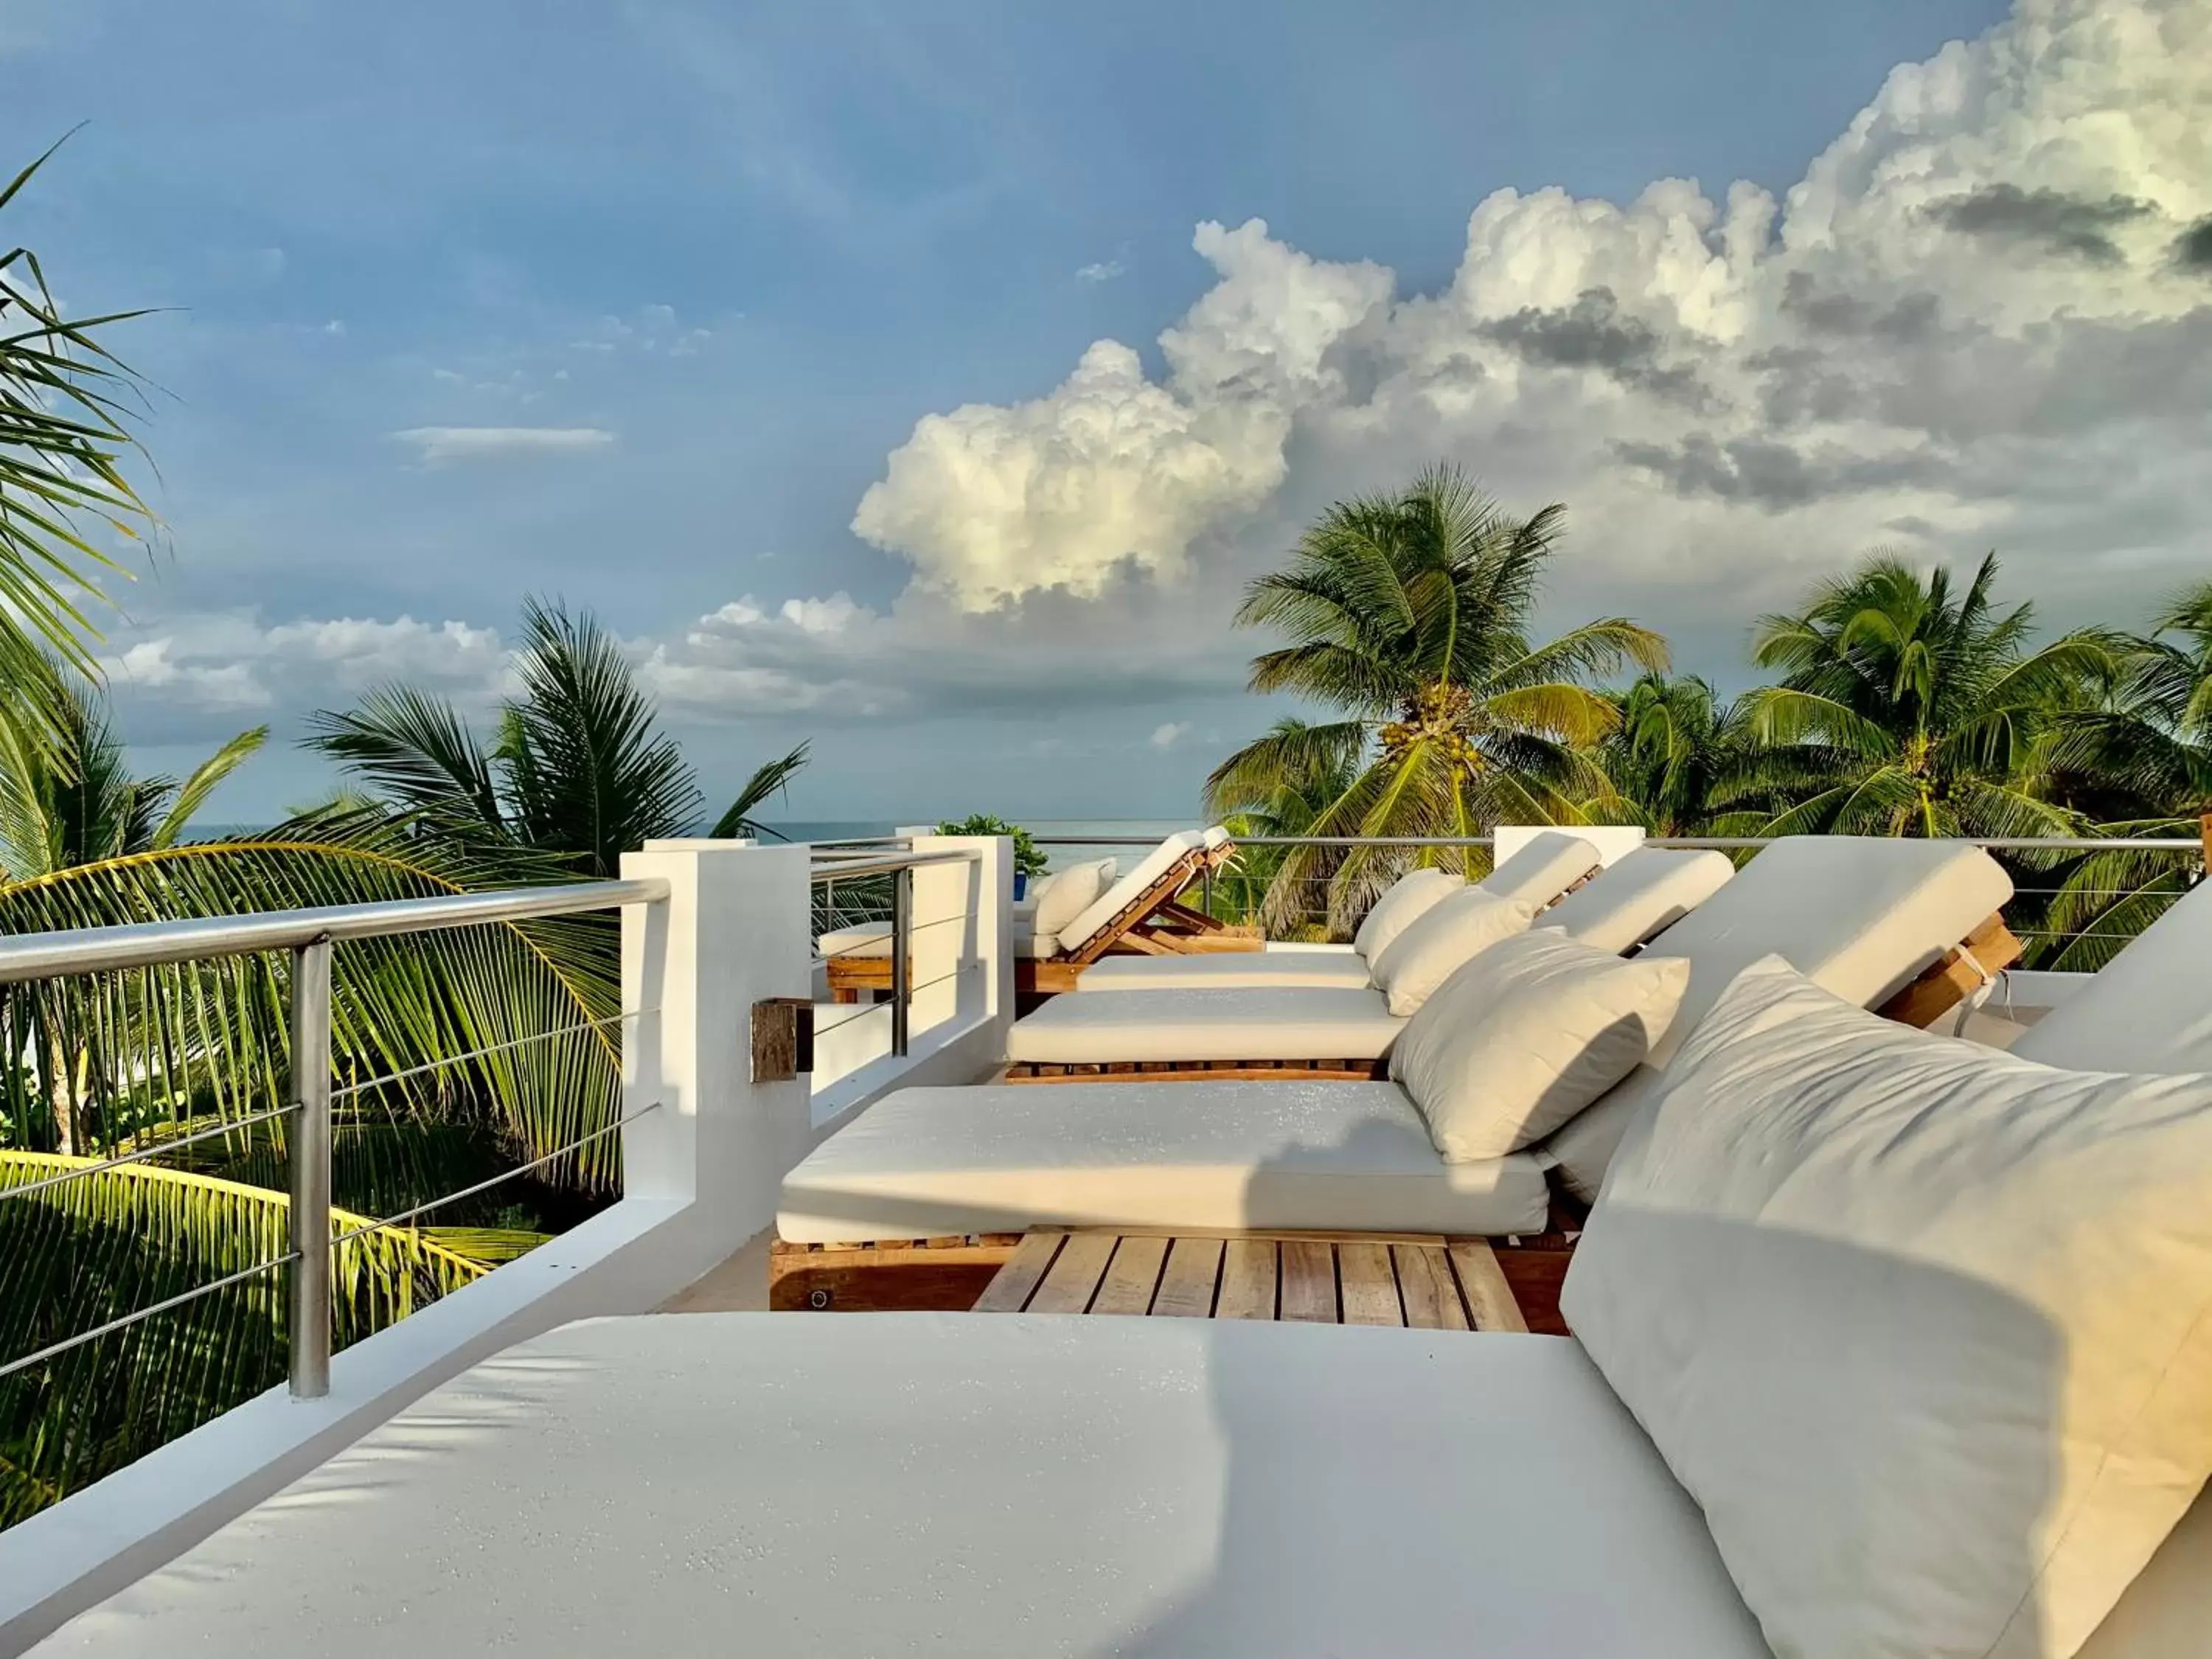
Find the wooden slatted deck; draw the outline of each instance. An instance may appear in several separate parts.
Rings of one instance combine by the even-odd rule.
[[[1233,1318],[1409,1327],[1432,1329],[1524,1331],[1530,1328],[1496,1254],[1486,1241],[1416,1234],[1168,1235],[1164,1233],[1038,1230],[1028,1233],[975,1303],[975,1311]]]

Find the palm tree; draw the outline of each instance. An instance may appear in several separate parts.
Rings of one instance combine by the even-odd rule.
[[[1270,728],[1273,761],[1247,776],[1231,775],[1212,791],[1212,805],[1241,845],[1234,862],[1212,885],[1216,907],[1225,918],[1243,921],[1262,917],[1276,938],[1302,937],[1326,927],[1328,872],[1337,861],[1318,849],[1311,872],[1297,882],[1281,879],[1285,848],[1249,844],[1250,838],[1299,836],[1312,834],[1314,823],[1352,786],[1359,768],[1361,744],[1355,739],[1313,744],[1304,741],[1314,729],[1295,717],[1285,717]]]
[[[37,255],[0,237],[0,677],[33,673],[40,650],[53,650],[81,672],[93,669],[85,641],[98,635],[81,605],[83,598],[100,600],[100,577],[118,567],[88,538],[97,526],[131,538],[152,516],[119,470],[124,455],[134,447],[120,400],[134,377],[94,339],[100,330],[140,313],[69,319],[57,309]],[[53,151],[51,148],[0,190],[0,210],[6,210]]]
[[[49,653],[34,648],[25,653],[20,674],[0,694],[0,887],[76,867],[173,847],[213,789],[266,741],[265,726],[241,732],[222,745],[180,785],[171,778],[133,778],[102,702]],[[58,1152],[66,1156],[76,1152],[79,1127],[77,1073],[88,1052],[63,1027],[53,1030],[47,1079]]]
[[[1263,736],[1231,757],[1208,778],[1210,806],[1310,772],[1319,756],[1356,754],[1361,762],[1350,782],[1314,819],[1316,835],[1464,836],[1480,834],[1498,822],[1573,822],[1585,817],[1583,803],[1610,799],[1611,787],[1587,752],[1618,723],[1615,706],[1588,683],[1632,661],[1656,670],[1668,662],[1662,639],[1621,617],[1596,620],[1537,646],[1527,635],[1542,572],[1554,549],[1565,510],[1556,503],[1524,520],[1510,516],[1454,468],[1433,467],[1402,491],[1334,505],[1303,535],[1289,566],[1252,582],[1237,621],[1280,629],[1291,642],[1255,659],[1249,684],[1255,692],[1291,691],[1340,710],[1343,719]],[[1345,928],[1401,862],[1356,850],[1337,865],[1330,882],[1332,927]],[[1285,879],[1301,883],[1316,873],[1308,848],[1285,860]]]
[[[1756,780],[1794,796],[1761,832],[2028,837],[2078,833],[2082,817],[2055,797],[2049,779],[2059,722],[2115,665],[2108,634],[2082,629],[2032,649],[2033,605],[1999,612],[1992,598],[1999,563],[1986,556],[1963,592],[1955,592],[1948,569],[1923,575],[1893,557],[1877,554],[1843,577],[1817,586],[1800,612],[1762,617],[1753,647],[1759,665],[1784,672],[1780,683],[1748,692],[1742,708],[1760,747]]]
[[[703,809],[702,793],[674,740],[658,730],[656,714],[614,641],[590,618],[530,599],[523,611],[523,647],[514,664],[521,693],[501,707],[496,739],[487,748],[450,703],[413,688],[396,684],[373,691],[351,712],[315,714],[309,745],[333,759],[384,804],[434,831],[484,847],[524,848],[562,858],[578,874],[598,879],[618,874],[620,856],[649,839],[695,834]],[[715,837],[776,835],[752,816],[805,765],[809,745],[805,743],[757,769],[707,832]]]
[[[251,728],[228,739],[181,782],[165,777],[134,778],[103,702],[49,653],[34,651],[0,696],[0,882],[26,879],[76,866],[175,846],[215,788],[266,743],[267,726]]]
[[[249,956],[0,986],[0,1188],[12,1188],[127,1152],[148,1161],[0,1203],[0,1358],[10,1358],[282,1250],[287,1142],[282,1121],[245,1122],[285,1098],[289,958]],[[340,1097],[333,1111],[333,1189],[356,1219],[395,1213],[574,1143],[615,1121],[619,1103],[618,970],[609,934],[592,918],[567,918],[342,945],[334,963],[331,1027]],[[418,896],[568,878],[560,865],[522,848],[492,854],[410,832],[384,811],[325,813],[234,839],[189,842],[188,822],[216,783],[256,750],[261,732],[240,733],[181,784],[132,776],[98,692],[33,652],[34,675],[0,694],[0,935]],[[18,1516],[259,1390],[282,1369],[282,1281],[252,1281],[0,1380],[0,1520]],[[367,1249],[340,1261],[339,1333],[362,1335],[538,1241],[531,1212],[589,1206],[614,1186],[617,1143],[601,1133],[522,1181],[435,1213],[441,1226],[376,1231]],[[231,1131],[182,1146],[185,1136],[228,1125]]]
[[[1600,745],[1599,761],[1620,799],[1620,810],[1609,814],[1639,824],[1655,836],[1687,836],[1749,833],[1769,815],[1755,805],[1764,795],[1749,722],[1741,702],[1725,699],[1702,677],[1646,673],[1618,696],[1619,724]]]
[[[2212,805],[2212,580],[2173,593],[2153,618],[2150,634],[2125,640],[2108,695],[2096,706],[2063,717],[2054,769],[2099,810],[2100,835],[2166,838],[2196,834]],[[2031,958],[2037,966],[2094,971],[2190,887],[2190,872],[2169,855],[2113,849],[2092,854],[2068,872],[2045,921],[2050,934]]]

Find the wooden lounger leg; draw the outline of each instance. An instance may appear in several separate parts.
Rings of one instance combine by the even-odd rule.
[[[1974,994],[1989,980],[2019,960],[2024,948],[1999,915],[1992,915],[1971,933],[1965,940],[1880,1008],[1881,1017],[1924,1030]]]

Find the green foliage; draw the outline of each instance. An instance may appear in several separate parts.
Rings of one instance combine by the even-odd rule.
[[[524,849],[558,857],[574,873],[597,879],[618,874],[620,855],[651,839],[694,835],[702,821],[703,797],[696,778],[615,642],[590,618],[532,599],[524,605],[522,646],[514,665],[521,690],[501,708],[495,739],[485,744],[452,705],[416,688],[394,684],[373,690],[352,711],[313,714],[308,745],[330,757],[394,813],[408,815],[430,833],[490,851]],[[807,761],[807,744],[758,769],[710,828],[715,837],[775,836],[752,816],[769,796],[781,793]]]
[[[1350,781],[1314,816],[1312,834],[1331,836],[1474,836],[1498,822],[1577,822],[1614,793],[1592,750],[1619,721],[1615,705],[1589,682],[1632,661],[1657,670],[1668,661],[1663,640],[1622,617],[1599,618],[1540,645],[1528,636],[1543,570],[1555,549],[1565,509],[1554,504],[1524,520],[1510,516],[1455,470],[1439,466],[1397,493],[1333,505],[1302,537],[1289,566],[1251,583],[1237,622],[1279,630],[1290,642],[1255,659],[1249,684],[1256,692],[1289,691],[1337,709],[1339,720],[1271,732],[1230,757],[1207,780],[1209,811],[1263,796],[1338,756],[1358,757]],[[1283,862],[1283,880],[1304,886],[1327,876],[1331,928],[1341,933],[1402,866],[1403,860],[1358,850],[1331,861],[1297,848]]]
[[[2048,779],[2063,714],[2117,669],[2112,635],[2082,629],[2031,649],[2032,605],[2000,612],[1993,601],[1997,560],[1987,556],[1964,591],[1954,593],[1948,570],[1922,574],[1881,555],[1814,591],[1802,611],[1762,619],[1753,651],[1760,667],[1784,671],[1781,682],[1747,694],[1744,709],[1758,745],[1758,775],[1791,792],[1792,804],[1768,821],[1763,833],[2027,836],[2078,834],[2084,819],[2054,797]]]
[[[100,599],[100,583],[119,567],[89,538],[99,527],[133,539],[153,516],[120,471],[125,456],[137,446],[125,423],[124,398],[135,384],[131,372],[97,341],[100,332],[140,312],[67,319],[56,306],[38,256],[0,234],[0,678],[30,673],[41,649],[52,651],[81,672],[93,671],[85,641],[99,637],[81,602]],[[51,148],[0,189],[0,211],[4,211],[54,151]]]
[[[1048,866],[1048,857],[1035,845],[1029,830],[989,814],[975,814],[962,820],[941,822],[936,829],[939,835],[986,837],[1007,836],[1012,839],[1016,872],[1031,878],[1043,873]]]
[[[121,1167],[16,1198],[10,1191],[88,1164],[94,1160],[0,1150],[0,1358],[25,1355],[286,1254],[289,1206],[284,1193],[148,1164]],[[284,1269],[253,1276],[0,1379],[0,1525],[13,1523],[282,1380],[288,1355]],[[378,1229],[334,1246],[333,1342],[343,1347],[466,1284],[538,1240],[526,1236]],[[370,1218],[342,1209],[332,1213],[333,1237],[368,1224]]]

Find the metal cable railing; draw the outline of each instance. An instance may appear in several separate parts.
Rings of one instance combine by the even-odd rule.
[[[424,1214],[477,1195],[555,1162],[583,1147],[614,1133],[660,1108],[662,1103],[656,1101],[536,1158],[465,1188],[336,1235],[333,1244],[343,1243],[360,1237],[398,1226]]]
[[[919,853],[909,848],[902,851],[812,859],[810,879],[817,887],[856,878],[889,878],[890,1043],[891,1055],[903,1058],[909,1053],[911,1002],[918,988],[910,985],[914,872],[917,868],[978,864],[981,855],[973,848],[963,848]],[[835,1030],[848,1021],[839,1021],[827,1029]]]
[[[569,1155],[656,1109],[646,1107],[486,1182],[334,1237],[331,1197],[331,1103],[404,1079],[651,1012],[635,1010],[527,1036],[334,1090],[331,1075],[331,961],[336,942],[537,919],[667,900],[667,882],[649,878],[58,933],[0,939],[0,984],[163,965],[283,949],[292,953],[289,1014],[292,1097],[282,1105],[1,1192],[0,1200],[27,1196],[278,1118],[296,1118],[289,1139],[289,1249],[283,1255],[249,1266],[0,1364],[0,1378],[265,1273],[289,1267],[289,1389],[296,1398],[317,1398],[328,1392],[332,1323],[331,1256],[335,1245],[450,1204]]]

